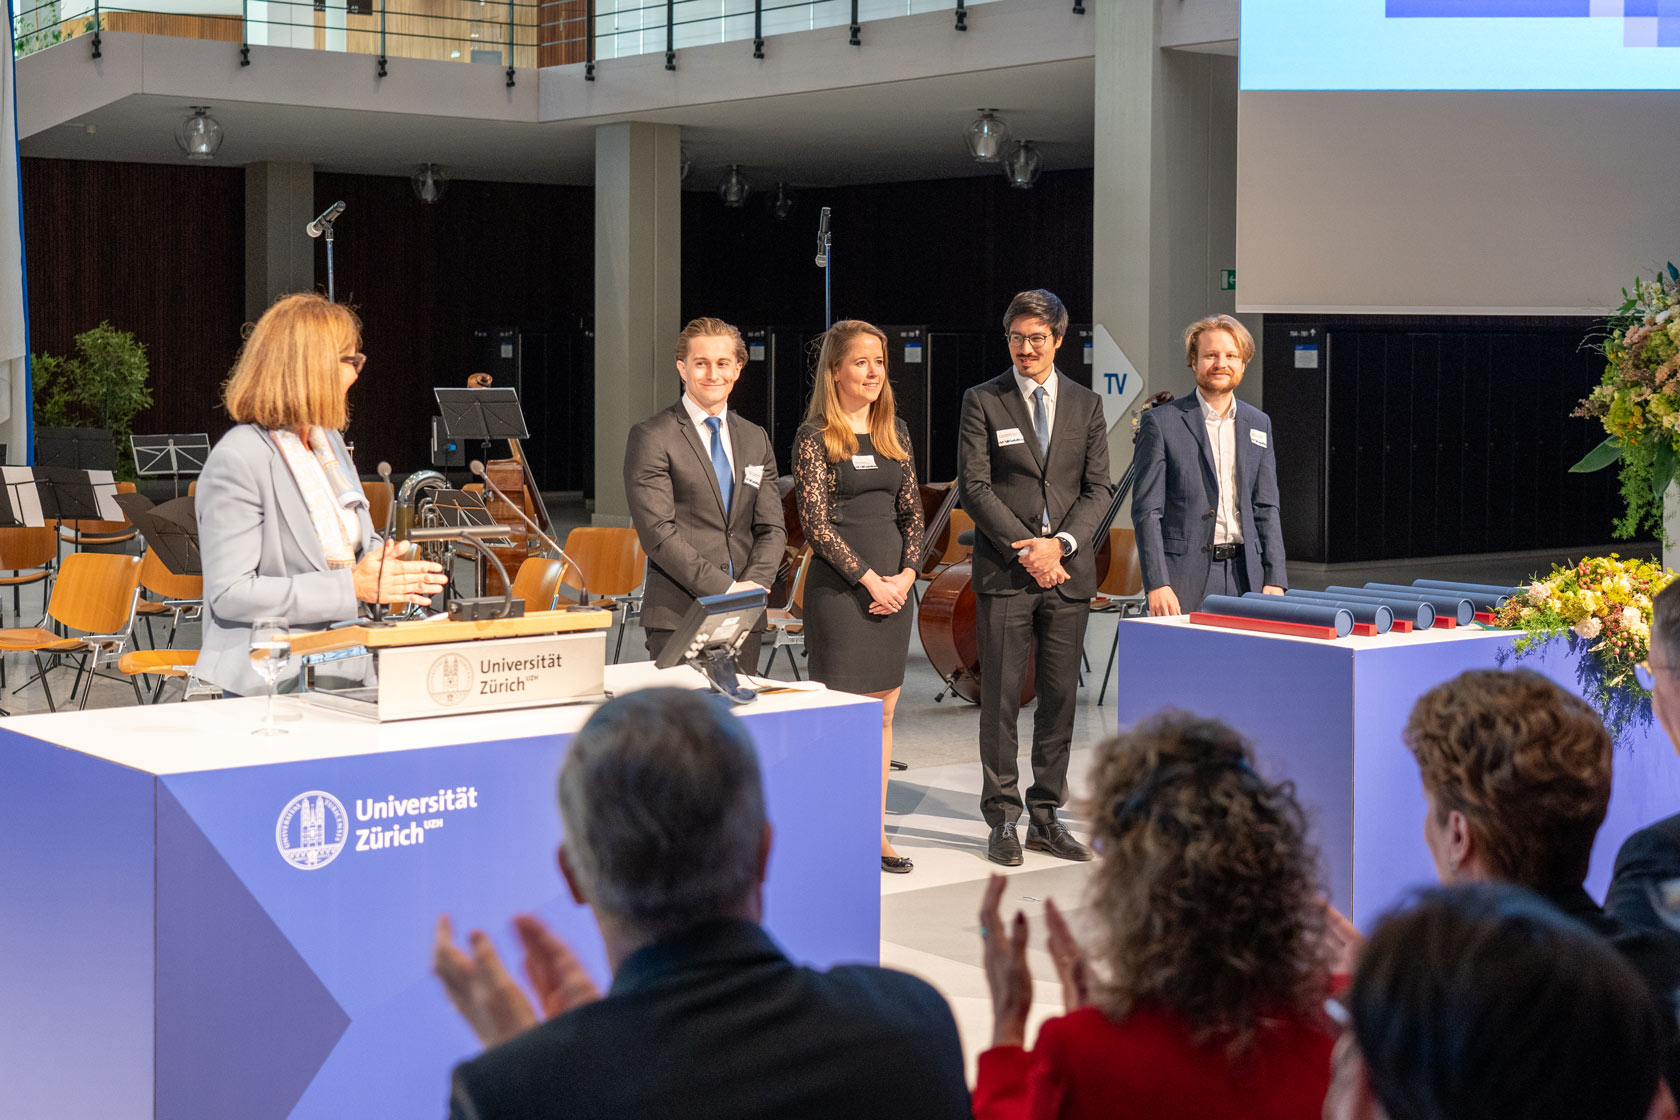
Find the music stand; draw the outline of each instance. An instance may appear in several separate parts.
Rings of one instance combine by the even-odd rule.
[[[43,517],[65,521],[90,520],[120,522],[126,520],[126,515],[116,501],[116,485],[111,470],[89,470],[38,464],[34,469]]]
[[[105,429],[40,427],[36,429],[36,466],[65,467],[86,471],[96,470],[110,472],[115,468],[115,454],[111,432]]]
[[[195,505],[192,498],[176,498],[164,503],[154,504],[142,494],[117,494],[116,502],[134,524],[144,543],[155,551],[163,565],[173,574],[183,576],[201,576],[203,572],[198,540]]]
[[[705,676],[712,689],[737,704],[750,702],[756,698],[757,690],[740,684],[735,659],[745,641],[763,616],[767,605],[768,594],[763,588],[697,598],[675,628],[655,662],[657,668],[663,669],[690,663]]]
[[[487,459],[489,442],[498,439],[529,439],[529,432],[519,403],[517,390],[510,388],[473,388],[439,387],[434,389],[446,433],[456,441],[479,440],[484,444]]]
[[[176,496],[180,496],[179,479],[182,474],[200,474],[212,446],[207,433],[136,435],[131,437],[131,447],[137,474],[145,476],[173,476]]]
[[[33,468],[25,466],[6,466],[0,469],[0,527],[45,527],[45,522],[40,493]]]

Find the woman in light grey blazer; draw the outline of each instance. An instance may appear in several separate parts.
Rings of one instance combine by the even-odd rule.
[[[203,565],[205,613],[197,675],[233,695],[256,694],[266,689],[249,661],[249,629],[257,618],[284,617],[294,630],[312,630],[355,619],[362,603],[425,603],[446,584],[439,564],[401,559],[407,543],[381,541],[372,524],[359,480],[339,432],[347,422],[346,395],[366,360],[359,352],[360,324],[353,312],[314,293],[283,296],[254,326],[224,389],[224,407],[239,424],[216,443],[198,481],[195,503]]]

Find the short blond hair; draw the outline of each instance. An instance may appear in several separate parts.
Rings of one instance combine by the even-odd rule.
[[[342,431],[348,419],[340,359],[359,350],[361,322],[351,309],[313,292],[284,295],[251,327],[222,394],[225,408],[235,422],[256,424],[273,430],[315,427]]]
[[[736,327],[720,319],[711,317],[700,317],[690,321],[679,334],[675,348],[675,358],[677,362],[686,362],[690,340],[699,337],[721,337],[733,339],[737,364],[744,366],[748,359],[748,351],[740,332]]]
[[[1185,330],[1186,365],[1195,366],[1200,337],[1205,333],[1216,330],[1226,331],[1236,341],[1242,361],[1246,364],[1253,359],[1255,348],[1253,337],[1242,323],[1230,315],[1220,314],[1197,320]]]

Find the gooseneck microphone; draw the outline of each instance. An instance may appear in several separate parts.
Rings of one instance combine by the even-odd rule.
[[[382,577],[387,545],[392,534],[396,504],[393,487],[391,500],[388,505],[386,519],[381,531],[381,549],[379,562],[376,572],[376,600],[373,605],[374,625],[386,625],[382,595]],[[391,486],[391,466],[388,461],[379,461],[376,472],[387,487]]]
[[[523,510],[495,485],[488,475],[481,460],[475,459],[468,464],[470,472],[482,480],[488,490],[512,509],[516,516],[558,556],[577,571],[581,582],[584,578],[582,566],[570,557],[556,541],[547,534],[526,515]],[[586,588],[579,587],[576,609],[588,609]]]
[[[829,225],[831,212],[831,207],[826,206],[821,208],[817,238],[818,248],[815,260],[816,267],[827,268],[830,243]]]
[[[336,202],[325,211],[306,225],[306,233],[312,238],[318,238],[330,229],[331,225],[345,210],[345,204],[342,200]]]

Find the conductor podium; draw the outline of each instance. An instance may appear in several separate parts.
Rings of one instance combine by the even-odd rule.
[[[296,636],[290,644],[302,663],[301,693],[306,699],[343,711],[384,721],[604,700],[605,639],[613,617],[607,611],[544,611],[513,618],[455,621],[446,617],[378,626],[349,626]],[[335,667],[372,658],[372,683],[333,686]]]

